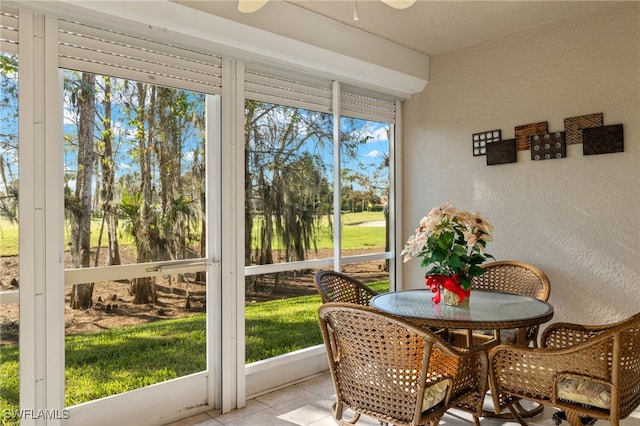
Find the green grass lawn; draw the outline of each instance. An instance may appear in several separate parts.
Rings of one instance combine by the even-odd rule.
[[[18,246],[19,242],[18,229],[18,222],[11,222],[6,219],[0,219],[0,256],[14,256],[18,254]]]
[[[206,366],[206,353],[205,314],[199,314],[187,318],[161,321],[82,335],[67,336],[65,340],[66,358],[65,378],[66,386],[65,406],[69,406],[105,397],[204,370]],[[246,307],[245,315],[246,329],[246,362],[250,363],[319,344],[322,340],[317,320],[317,310],[321,303],[318,294],[252,304]],[[19,391],[19,354],[17,344],[0,347],[0,412],[11,412],[18,409]],[[387,280],[370,285],[376,292],[387,292],[390,285]],[[13,420],[1,417],[1,425],[14,425]]]
[[[360,213],[342,213],[342,244],[345,249],[369,248],[376,247],[383,248],[385,243],[385,227],[357,226],[363,223],[385,221],[383,212],[362,212]],[[5,219],[0,219],[0,256],[14,256],[18,254],[18,223],[9,221]],[[328,222],[324,217],[321,227],[318,243],[318,249],[329,249],[333,247],[333,235],[329,233]],[[103,219],[95,218],[92,220],[91,235],[91,247],[97,247]],[[133,239],[130,235],[122,233],[119,237],[121,246],[133,244]],[[68,248],[69,227],[65,225],[65,248]],[[102,236],[101,247],[107,247],[106,234]],[[278,248],[278,243],[273,246]]]
[[[18,234],[19,224],[16,222],[11,222],[5,219],[0,219],[0,256],[14,256],[18,255],[19,243],[19,232]],[[93,218],[91,228],[91,247],[97,247],[103,220],[99,218]],[[134,243],[132,236],[123,233],[119,236],[121,245],[129,245]],[[65,226],[64,231],[65,245],[65,249],[68,249],[69,233],[69,227]],[[102,234],[101,247],[107,247],[106,224]]]
[[[65,378],[66,388],[65,406],[70,406],[120,393],[201,371],[206,370],[206,352],[205,317],[202,313],[188,318],[161,321],[138,326],[125,327],[91,334],[69,336],[65,338],[66,358]],[[254,362],[323,343],[317,321],[317,308],[321,305],[319,296],[314,295],[252,304],[246,307],[246,363]],[[344,249],[384,248],[385,227],[357,226],[365,222],[384,221],[383,212],[343,213],[342,244]],[[0,347],[0,412],[8,413],[18,409],[19,391],[19,353],[16,344]],[[0,219],[0,256],[14,256],[18,254],[18,224]],[[333,247],[332,235],[326,231],[318,240],[318,249]],[[95,219],[92,225],[92,246],[97,246],[101,220]],[[371,286],[378,292],[388,291],[388,281]],[[16,425],[16,421],[0,415],[0,425]],[[132,244],[131,237],[122,236],[121,245]]]
[[[358,226],[367,222],[380,222],[385,220],[384,216],[382,212],[363,212],[361,213],[346,213],[342,215],[342,247],[345,249],[358,249],[379,248],[383,250],[385,245],[386,229],[384,226]],[[329,249],[333,247],[333,236],[330,232],[329,228],[325,226],[320,232],[318,243],[318,249]]]

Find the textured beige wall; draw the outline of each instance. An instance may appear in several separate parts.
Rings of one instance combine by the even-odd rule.
[[[552,287],[550,301],[556,309],[555,320],[595,323],[608,322],[640,311],[640,2],[625,2],[431,58],[430,81],[424,92],[405,102],[403,110],[403,239],[413,232],[419,219],[432,207],[453,199],[459,208],[481,211],[495,226],[494,240],[487,248],[497,259],[513,259],[535,263],[548,274]],[[548,121],[550,131],[564,131],[564,118],[599,112],[604,113],[604,124],[624,124],[624,153],[583,156],[582,145],[569,145],[566,158],[531,162],[529,151],[519,151],[516,163],[487,167],[485,157],[472,157],[471,134],[501,128],[503,139],[514,137],[514,126],[543,121]],[[424,285],[423,272],[416,259],[404,265],[402,285],[406,288],[419,288]]]

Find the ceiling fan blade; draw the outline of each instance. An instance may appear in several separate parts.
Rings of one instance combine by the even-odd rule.
[[[257,11],[265,5],[269,0],[238,0],[238,10],[243,13],[251,13]]]
[[[403,9],[407,8],[411,6],[415,3],[416,0],[380,0],[384,3],[396,9]]]

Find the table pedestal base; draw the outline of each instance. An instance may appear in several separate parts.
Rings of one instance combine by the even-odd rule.
[[[524,418],[531,418],[543,412],[544,408],[543,404],[531,403],[533,407],[527,408],[523,407],[519,401],[516,401],[509,407],[509,411],[504,411],[498,415],[495,411],[492,403],[487,407],[483,409],[482,417],[503,419],[508,420],[517,420],[522,426],[527,426],[527,422],[524,421]],[[490,393],[487,394],[489,397]]]

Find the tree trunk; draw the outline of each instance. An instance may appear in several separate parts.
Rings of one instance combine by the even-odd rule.
[[[153,233],[158,231],[153,217],[152,204],[151,171],[151,137],[154,127],[154,100],[155,90],[152,85],[152,91],[149,111],[145,114],[145,104],[147,100],[147,85],[138,81],[137,86],[139,104],[136,110],[137,139],[139,146],[140,176],[141,182],[141,203],[138,217],[134,226],[136,230],[137,263],[151,262],[152,258],[152,247]],[[130,292],[134,297],[133,304],[144,304],[152,302],[152,279],[148,278],[137,278],[131,281]],[[148,125],[148,130],[145,130],[145,121]]]
[[[113,149],[113,139],[111,97],[111,81],[110,77],[105,77],[104,98],[103,139],[103,155],[101,160],[102,176],[102,184],[101,193],[103,214],[105,217],[107,226],[108,246],[107,266],[117,265],[121,265],[117,232],[118,222],[118,217],[114,197],[114,187],[115,183]]]
[[[251,167],[251,158],[252,154],[251,143],[251,127],[254,121],[255,102],[250,101],[246,104],[245,113],[245,151],[244,166],[245,213],[244,237],[245,247],[245,265],[251,265],[253,225],[253,215],[252,211],[253,191]]]
[[[75,268],[84,268],[90,266],[91,204],[94,152],[94,136],[96,111],[95,106],[95,74],[83,73],[81,79],[81,84],[78,99],[79,118],[78,131],[78,165],[75,195],[75,208],[71,209],[72,222],[71,227],[71,254],[72,262]],[[89,309],[92,305],[93,283],[74,284],[71,295],[70,304],[71,309]]]
[[[94,287],[94,283],[88,283],[84,284],[77,284],[72,287],[70,307],[73,309],[88,309],[93,306],[92,299]]]
[[[167,256],[171,259],[179,259],[184,255],[185,245],[185,233],[188,229],[185,219],[183,199],[180,195],[181,171],[180,161],[182,156],[181,149],[180,120],[184,110],[179,94],[173,89],[159,87],[157,99],[158,123],[158,136],[156,140],[156,150],[158,157],[159,170],[161,186],[162,229],[164,230],[162,237],[166,242]]]

